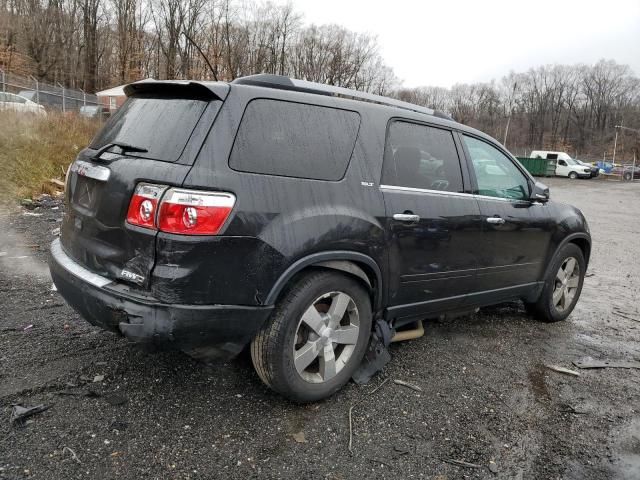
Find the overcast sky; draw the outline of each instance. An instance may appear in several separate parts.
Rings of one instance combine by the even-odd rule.
[[[375,34],[378,38],[382,56],[407,88],[424,85],[450,86],[454,84],[498,79],[512,70],[519,72],[538,65],[557,63],[594,63],[602,57],[631,65],[636,74],[640,74],[640,0],[531,0],[527,1],[477,0],[450,0],[428,1],[406,0],[275,0],[279,5],[291,1],[297,11],[302,13],[306,24],[336,23],[358,32]]]

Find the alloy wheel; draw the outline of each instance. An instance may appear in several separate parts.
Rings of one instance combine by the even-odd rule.
[[[563,312],[570,307],[576,294],[580,280],[580,267],[578,261],[573,257],[567,257],[562,263],[556,275],[552,297],[552,301],[554,306],[558,312]]]
[[[351,357],[359,338],[360,324],[359,312],[354,301],[350,296],[343,292],[334,291],[317,298],[307,309],[302,316],[298,324],[293,347],[293,354],[295,368],[301,378],[310,383],[324,383],[336,376],[345,366]]]

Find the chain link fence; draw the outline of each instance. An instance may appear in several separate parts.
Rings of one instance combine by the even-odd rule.
[[[596,163],[604,172],[601,176],[607,179],[625,181],[627,182],[640,181],[640,164],[637,159],[635,153],[632,159],[621,158],[616,159],[616,163],[610,163],[607,161],[600,161]]]
[[[100,103],[97,96],[93,94],[89,94],[79,89],[69,89],[59,84],[55,85],[39,81],[33,77],[25,77],[8,72],[0,69],[0,92],[4,92],[18,94],[34,102],[44,106],[48,110],[54,110],[64,112],[78,112],[82,106],[99,106]]]

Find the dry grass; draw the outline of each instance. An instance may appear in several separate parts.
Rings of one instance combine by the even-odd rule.
[[[88,144],[100,125],[97,121],[85,119],[73,114],[62,114],[50,113],[45,117],[38,117],[10,112],[0,111],[0,200],[13,202],[21,198],[28,198],[41,193],[50,193],[54,187],[47,182],[50,178],[64,180],[64,173],[79,151]]]

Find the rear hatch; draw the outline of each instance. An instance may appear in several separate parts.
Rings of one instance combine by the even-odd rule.
[[[215,83],[171,82],[140,82],[126,87],[127,101],[109,120],[92,141],[89,147],[81,152],[68,173],[65,197],[67,205],[61,229],[61,242],[66,253],[91,271],[111,279],[146,287],[155,259],[156,230],[133,225],[126,221],[129,205],[137,185],[141,183],[166,186],[181,186],[228,92],[228,85]]]

